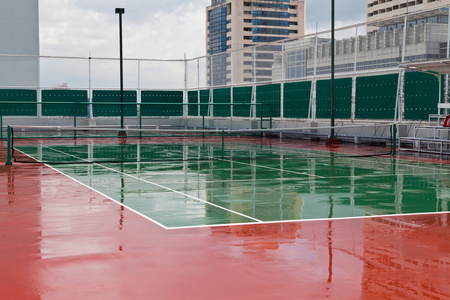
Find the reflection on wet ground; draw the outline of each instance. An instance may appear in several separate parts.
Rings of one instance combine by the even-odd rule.
[[[395,172],[388,174],[389,167],[378,158],[370,163],[366,160],[345,164],[336,161],[332,171],[325,169],[325,163],[316,161],[314,168],[310,165],[305,175],[277,170],[279,176],[271,180],[272,169],[263,168],[266,175],[258,174],[258,168],[222,162],[224,172],[214,166],[205,170],[203,166],[189,163],[186,168],[159,165],[158,169],[142,165],[146,173],[139,174],[136,163],[124,172],[184,193],[238,210],[262,220],[304,218],[310,209],[327,218],[349,213],[343,207],[353,207],[353,215],[391,211],[391,216],[344,219],[311,220],[291,222],[234,225],[166,230],[104,196],[44,165],[26,165],[16,164],[12,167],[0,167],[0,257],[0,294],[6,299],[325,299],[450,299],[450,233],[449,212],[395,216],[395,211],[410,212],[416,209],[435,211],[446,210],[447,166],[435,165],[430,170],[427,163],[398,161],[394,166]],[[92,166],[91,171],[78,165],[73,172],[78,177],[101,182],[120,197],[122,178],[126,192],[133,195],[149,187],[135,178],[119,177],[119,181],[113,181],[119,173],[105,175],[103,169]],[[224,213],[210,212],[205,202],[199,202],[203,220],[216,218],[222,222]],[[153,193],[159,197],[172,192],[153,185]],[[299,166],[283,163],[283,169],[299,172]],[[172,208],[170,204],[154,202],[154,207]],[[193,204],[181,219],[192,219],[191,210]],[[426,198],[421,204],[409,198]],[[394,194],[394,187],[402,187],[401,192]],[[195,200],[184,199],[176,205]],[[252,193],[255,187],[263,191]],[[301,192],[299,199],[292,196]]]

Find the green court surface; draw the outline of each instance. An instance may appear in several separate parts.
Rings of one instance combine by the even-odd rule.
[[[162,145],[157,144],[99,145],[52,145],[30,145],[16,146],[16,149],[39,160],[46,161],[53,156],[62,161],[79,160],[94,158],[95,163],[50,164],[53,168],[136,211],[167,228],[244,223],[355,217],[377,215],[428,213],[447,211],[450,185],[450,165],[445,165],[396,159],[385,156],[346,155],[332,152],[240,143],[226,146],[224,154],[220,143],[174,143]],[[109,162],[118,159],[126,162]]]

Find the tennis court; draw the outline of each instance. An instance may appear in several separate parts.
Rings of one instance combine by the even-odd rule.
[[[393,157],[389,148],[345,144],[327,147],[322,143],[293,139],[246,136],[228,138],[224,144],[222,137],[155,137],[135,138],[22,139],[14,140],[14,156],[18,161],[11,167],[3,167],[4,193],[9,202],[2,202],[4,235],[7,247],[2,248],[14,258],[3,266],[14,273],[6,282],[14,282],[14,276],[28,276],[28,292],[47,299],[58,299],[68,290],[74,298],[110,299],[128,294],[130,298],[169,299],[298,299],[324,298],[345,299],[373,298],[446,299],[450,297],[450,258],[448,234],[448,206],[450,199],[450,163],[441,157],[404,155]],[[21,285],[16,284],[1,289],[14,295]],[[25,251],[27,260],[20,261],[20,250]],[[20,211],[27,211],[27,218],[18,217]],[[35,243],[23,242],[31,238]]]

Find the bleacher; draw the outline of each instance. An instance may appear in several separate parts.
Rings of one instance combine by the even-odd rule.
[[[444,127],[443,122],[447,116],[450,108],[450,103],[438,103],[438,114],[431,114],[427,125],[417,126],[414,127],[414,135],[411,137],[399,137],[399,150],[410,150],[420,152],[444,154],[450,154],[450,127]]]

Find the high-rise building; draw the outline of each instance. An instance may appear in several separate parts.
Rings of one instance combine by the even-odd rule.
[[[367,22],[378,21],[384,19],[391,18],[395,16],[404,14],[408,12],[415,12],[423,10],[427,10],[435,8],[440,7],[447,4],[450,5],[450,0],[394,0],[367,0]]]
[[[351,77],[355,72],[362,73],[366,72],[389,73],[398,73],[398,65],[404,61],[414,61],[446,58],[447,54],[448,24],[448,9],[444,8],[418,12],[408,15],[407,26],[405,31],[403,16],[378,21],[373,23],[372,30],[365,35],[349,36],[335,41],[335,73],[342,76],[346,74]],[[284,59],[281,58],[281,54],[277,54],[273,68],[273,80],[312,78],[316,76],[326,76],[331,74],[331,39],[322,37],[318,38],[308,37],[308,38],[291,41],[285,43],[283,55]],[[406,39],[404,44],[404,35]],[[403,52],[403,43],[405,47]]]
[[[2,0],[0,12],[0,65],[0,86],[19,87],[34,87],[38,86],[39,70],[39,34],[39,21],[38,0]]]
[[[212,0],[211,5],[206,8],[207,32],[206,43],[208,59],[208,84],[214,86],[254,82],[272,81],[272,67],[274,55],[273,51],[281,51],[280,45],[269,45],[257,47],[262,44],[300,36],[305,33],[305,2],[296,0]]]

